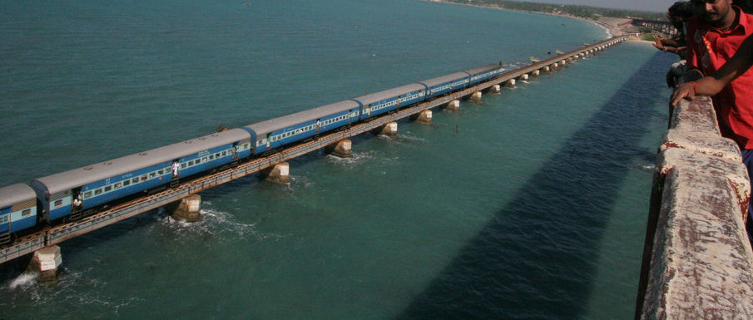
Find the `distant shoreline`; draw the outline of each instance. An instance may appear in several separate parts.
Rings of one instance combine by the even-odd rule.
[[[519,10],[503,8],[491,5],[482,5],[466,4],[441,0],[422,0],[422,1],[461,5],[471,6],[504,10],[532,13],[556,16],[584,21],[592,23],[606,30],[610,38],[629,34],[625,27],[603,23],[593,19],[585,18],[564,13],[556,13],[533,11]],[[651,42],[631,37],[630,41],[645,42],[649,43]]]

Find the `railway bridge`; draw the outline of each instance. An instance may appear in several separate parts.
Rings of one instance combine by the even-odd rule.
[[[343,130],[321,136],[311,141],[295,145],[270,155],[257,158],[228,169],[187,181],[161,192],[141,197],[109,207],[105,210],[71,223],[51,226],[22,237],[0,249],[0,264],[34,253],[32,261],[33,267],[43,272],[54,272],[62,261],[60,250],[57,244],[67,240],[107,226],[157,208],[173,204],[207,189],[262,171],[282,172],[284,176],[286,169],[280,170],[286,161],[326,147],[332,148],[339,144],[346,149],[349,145],[348,138],[385,127],[394,128],[398,120],[414,117],[430,122],[432,109],[443,107],[453,108],[459,106],[459,100],[465,98],[480,99],[483,92],[499,92],[502,86],[514,86],[518,80],[526,80],[543,72],[551,72],[574,61],[594,54],[627,40],[627,36],[613,38],[565,53],[506,72],[490,80],[438,98],[420,103]]]

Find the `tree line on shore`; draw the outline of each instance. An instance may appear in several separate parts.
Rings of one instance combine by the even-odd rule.
[[[596,20],[601,17],[628,18],[636,18],[654,20],[666,20],[666,13],[626,10],[605,8],[577,5],[569,5],[523,2],[503,0],[440,0],[443,1],[453,3],[495,7],[503,9],[558,14],[567,14],[578,17]]]

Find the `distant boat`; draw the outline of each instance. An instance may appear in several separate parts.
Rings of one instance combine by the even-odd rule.
[[[564,52],[560,50],[556,50],[556,53],[559,54],[564,54]]]
[[[536,62],[540,62],[540,59],[533,56],[532,55],[529,59],[531,62],[536,63]]]

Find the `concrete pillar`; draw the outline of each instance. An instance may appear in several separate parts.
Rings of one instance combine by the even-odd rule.
[[[542,69],[546,72],[550,72],[551,70],[550,66],[546,66]]]
[[[496,84],[489,88],[489,92],[494,93],[500,93],[501,91],[501,86],[498,84]]]
[[[58,273],[58,268],[62,263],[62,254],[59,246],[53,245],[35,251],[28,267],[27,266],[27,271],[39,274],[38,282],[43,283],[55,283],[58,279],[59,271]]]
[[[446,107],[446,109],[453,111],[459,111],[460,109],[460,101],[458,100],[451,100]]]
[[[345,139],[337,142],[337,143],[326,146],[326,151],[334,156],[342,158],[348,158],[352,157],[352,153],[351,148],[352,144],[351,140]]]
[[[262,173],[265,177],[265,180],[278,183],[286,184],[290,182],[289,173],[289,163],[285,162],[281,162],[270,168],[263,170]]]
[[[476,91],[471,95],[469,99],[476,102],[480,102],[482,98],[482,93],[480,91]]]
[[[393,138],[397,136],[398,129],[398,125],[397,122],[392,122],[388,123],[380,130],[379,135],[385,136]]]
[[[516,83],[516,81],[515,79],[511,79],[509,80],[505,83],[505,87],[510,88],[514,88]]]
[[[566,63],[566,61],[564,60],[563,61],[562,59],[561,64],[563,67]]]
[[[197,194],[194,194],[173,203],[166,208],[171,214],[174,218],[182,220],[189,222],[197,222],[202,220],[202,217],[200,213],[201,203],[201,196]]]
[[[519,79],[522,80],[527,80],[529,79],[529,75],[527,74],[522,74]]]
[[[552,69],[558,68],[559,66],[560,65],[556,62],[554,63],[553,63],[551,67],[552,67]]]
[[[531,75],[535,77],[540,75],[540,71],[539,70],[535,70],[531,73],[533,74]]]
[[[418,116],[417,121],[420,123],[429,124],[432,122],[432,118],[433,114],[432,111],[427,109],[428,110],[423,110]]]

